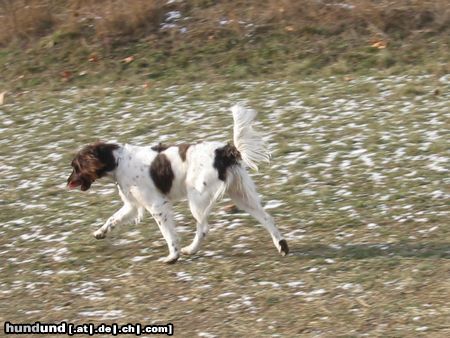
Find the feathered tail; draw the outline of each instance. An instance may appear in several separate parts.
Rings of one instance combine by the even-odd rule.
[[[262,161],[270,162],[270,154],[263,139],[262,138],[261,133],[253,129],[252,125],[257,114],[255,110],[246,108],[236,103],[231,109],[234,121],[233,135],[234,145],[240,152],[243,162],[249,167],[255,170],[259,170],[257,164]]]

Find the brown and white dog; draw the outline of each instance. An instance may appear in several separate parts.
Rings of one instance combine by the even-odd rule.
[[[101,228],[94,232],[95,238],[101,239],[117,225],[134,220],[137,224],[143,217],[145,210],[151,213],[168,245],[169,255],[161,260],[167,263],[175,263],[180,255],[179,243],[175,228],[172,206],[172,202],[187,197],[192,214],[197,222],[196,234],[191,244],[181,249],[181,253],[190,255],[197,252],[209,229],[207,219],[214,203],[226,193],[240,209],[245,210],[255,218],[268,230],[277,249],[283,255],[287,255],[289,251],[287,243],[275,225],[272,218],[262,207],[254,184],[244,167],[256,169],[259,162],[270,158],[260,134],[251,127],[257,112],[237,105],[231,108],[234,121],[234,145],[217,142],[203,142],[195,144],[182,144],[175,146],[167,146],[160,144],[156,146],[138,146],[99,142],[87,145],[78,152],[72,162],[73,171],[68,179],[67,188],[74,189],[79,187],[83,191],[88,190],[94,181],[107,175],[115,181],[124,204],[121,209],[111,216]]]

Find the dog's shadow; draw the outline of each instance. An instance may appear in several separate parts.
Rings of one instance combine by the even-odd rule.
[[[393,244],[385,243],[359,244],[355,244],[343,245],[337,248],[321,244],[313,245],[307,245],[291,248],[290,255],[301,259],[330,258],[338,258],[351,260],[358,259],[368,259],[378,257],[435,258],[439,258],[450,259],[450,243],[441,242],[435,243],[397,243]]]

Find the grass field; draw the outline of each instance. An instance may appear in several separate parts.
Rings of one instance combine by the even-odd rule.
[[[173,323],[178,337],[419,337],[448,337],[450,312],[449,155],[449,76],[411,76],[331,78],[291,81],[218,82],[213,85],[201,82],[163,88],[95,87],[88,90],[72,88],[54,93],[31,91],[6,102],[0,109],[1,137],[0,164],[1,189],[0,236],[0,321],[20,322],[127,323]],[[284,258],[278,255],[266,231],[246,214],[224,212],[225,200],[217,206],[210,220],[211,234],[199,254],[193,257],[182,257],[176,265],[168,266],[155,261],[166,254],[165,242],[149,216],[139,225],[123,226],[102,242],[95,240],[91,233],[121,205],[113,183],[101,180],[87,193],[65,191],[65,181],[70,172],[70,158],[82,144],[100,139],[139,144],[155,144],[159,142],[194,142],[199,139],[231,140],[232,120],[228,108],[238,100],[259,110],[259,126],[270,145],[273,162],[252,175],[260,188],[266,209],[272,214],[290,246],[292,253]],[[193,220],[183,203],[177,206],[176,220],[183,244],[188,243],[194,234]]]
[[[120,85],[141,86],[158,85],[161,81],[172,84],[203,81],[228,81],[275,78],[296,79],[311,75],[337,75],[385,73],[389,75],[418,74],[435,74],[442,76],[449,73],[450,12],[447,0],[323,0],[317,1],[275,0],[218,1],[206,0],[127,0],[5,0],[0,2],[0,93],[6,91],[10,95],[33,89],[58,90],[74,86],[88,88],[93,85],[114,86]]]

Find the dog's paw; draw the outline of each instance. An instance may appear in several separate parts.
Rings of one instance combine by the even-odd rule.
[[[106,233],[104,232],[100,229],[99,229],[97,230],[93,233],[93,234],[96,239],[104,239],[106,237]]]
[[[286,256],[289,252],[289,248],[287,243],[285,239],[283,239],[279,241],[279,246],[280,246],[279,250],[281,255],[284,256]]]
[[[192,255],[196,253],[198,251],[194,249],[190,246],[186,246],[181,249],[181,253],[187,255]]]
[[[168,255],[167,257],[163,257],[157,260],[160,262],[166,263],[167,264],[172,264],[176,263],[179,257],[179,255]]]

